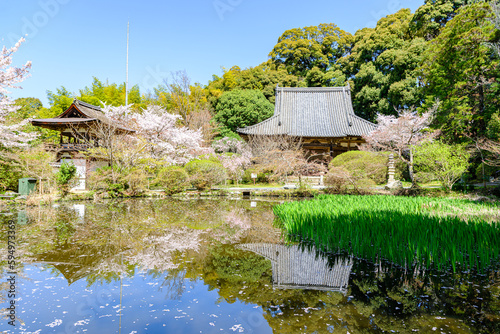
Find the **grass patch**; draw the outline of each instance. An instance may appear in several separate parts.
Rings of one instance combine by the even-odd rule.
[[[274,213],[282,226],[288,233],[291,240],[312,242],[320,250],[338,253],[343,252],[374,261],[384,259],[403,266],[421,266],[440,270],[477,268],[481,270],[498,264],[500,259],[500,205],[496,203],[480,203],[469,200],[417,197],[375,196],[337,196],[321,195],[310,201],[284,203],[274,207]]]

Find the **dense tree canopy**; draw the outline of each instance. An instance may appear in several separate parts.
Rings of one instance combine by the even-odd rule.
[[[495,59],[492,51],[486,43],[490,40],[494,30],[492,25],[488,19],[491,15],[490,6],[484,2],[461,8],[458,13],[443,29],[440,35],[431,41],[425,55],[425,61],[423,65],[423,71],[425,83],[426,103],[424,107],[433,103],[437,99],[441,100],[434,126],[441,127],[444,134],[450,140],[455,141],[465,137],[483,135],[492,114],[500,108],[498,97],[499,90],[498,83],[499,74],[498,69],[498,59]]]
[[[353,82],[353,106],[358,115],[370,120],[374,120],[377,113],[388,115],[395,115],[397,110],[419,105],[422,98],[420,87],[421,78],[418,70],[422,58],[422,54],[425,49],[425,41],[421,38],[412,38],[409,32],[409,26],[413,16],[407,8],[383,18],[378,22],[375,28],[366,28],[358,31],[355,35],[354,46],[350,55],[342,59],[348,75]]]
[[[271,62],[266,62],[257,66],[242,70],[237,65],[228,70],[224,70],[224,74],[220,77],[214,75],[213,80],[208,84],[207,88],[210,100],[214,108],[217,103],[217,99],[221,96],[223,92],[235,89],[253,89],[260,90],[271,103],[275,103],[275,89],[277,85],[284,87],[295,87],[304,85],[297,76],[288,74],[286,70],[282,68],[276,69],[276,66]]]
[[[426,40],[430,40],[438,36],[441,30],[455,15],[458,9],[463,6],[474,1],[468,0],[425,0],[425,4],[417,9],[413,18],[411,29],[416,36],[425,38]]]
[[[37,114],[38,110],[40,110],[43,106],[40,100],[36,98],[29,97],[25,98],[19,98],[14,101],[14,105],[20,108],[14,113],[16,118],[23,119],[27,118],[32,117]],[[12,113],[10,116],[13,117]]]
[[[125,104],[125,83],[118,85],[115,83],[101,82],[97,77],[93,77],[93,81],[90,87],[86,87],[83,89],[79,90],[79,95],[77,98],[85,102],[102,107],[105,105],[118,106]],[[141,97],[138,85],[133,85],[128,92],[128,103],[133,104],[137,107],[141,107]]]
[[[70,106],[74,99],[74,95],[70,92],[63,86],[59,87],[61,88],[57,88],[55,93],[49,90],[47,92],[47,96],[50,106],[50,110],[46,110],[42,111],[42,118],[49,118],[54,117],[60,114],[66,110]]]
[[[265,97],[262,92],[255,90],[232,90],[234,91],[225,92],[220,98],[216,108],[215,120],[234,133],[237,128],[253,125],[262,121],[272,116],[274,110],[273,106]]]
[[[178,116],[176,126],[183,125],[193,130],[203,129],[203,136],[208,142],[217,134],[214,129],[219,128],[218,136],[231,135],[238,128],[258,123],[272,115],[277,85],[284,87],[326,87],[350,85],[355,114],[374,122],[382,116],[396,116],[401,112],[410,110],[427,111],[439,100],[439,107],[433,116],[433,127],[442,130],[442,139],[448,143],[474,140],[478,142],[486,137],[497,143],[500,126],[500,46],[500,6],[498,1],[450,0],[425,0],[423,5],[413,14],[409,9],[402,9],[379,20],[374,28],[362,28],[353,35],[332,23],[285,30],[268,55],[268,60],[254,67],[242,68],[235,66],[223,69],[221,75],[214,75],[207,85],[192,84],[184,71],[175,72],[151,92],[142,95],[137,85],[129,90],[129,101],[139,114],[149,106],[159,106],[163,112]],[[12,121],[29,117],[48,118],[62,113],[76,98],[95,105],[122,106],[125,101],[125,85],[105,82],[94,77],[91,85],[72,93],[63,86],[47,93],[49,105],[46,109],[34,98],[19,99],[15,102],[20,108],[9,116]],[[38,138],[49,141],[53,137],[48,130]]]
[[[304,77],[311,69],[316,68],[325,72],[333,67],[337,64],[338,60],[349,52],[353,38],[351,34],[342,30],[332,23],[308,27],[291,29],[284,32],[269,55],[276,65],[284,65],[288,73]]]

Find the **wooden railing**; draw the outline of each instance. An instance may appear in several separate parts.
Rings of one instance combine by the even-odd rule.
[[[67,143],[63,143],[61,144],[45,144],[45,150],[50,151],[84,151],[92,147],[92,145],[87,144]]]

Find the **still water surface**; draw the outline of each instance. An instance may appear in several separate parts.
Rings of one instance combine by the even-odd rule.
[[[382,333],[390,332],[407,333],[500,333],[500,276],[498,271],[476,276],[472,273],[437,273],[399,268],[385,263],[373,263],[346,256],[323,254],[303,245],[285,245],[281,230],[273,226],[272,206],[279,202],[240,200],[139,200],[135,199],[96,204],[87,202],[1,213],[1,230],[2,274],[0,304],[3,314],[15,300],[15,327],[11,326],[8,318],[0,319],[0,332],[9,333]],[[15,221],[15,298],[8,297],[10,291],[7,240],[9,221]]]

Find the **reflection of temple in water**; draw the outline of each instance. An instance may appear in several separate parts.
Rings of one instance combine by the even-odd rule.
[[[312,289],[317,290],[346,292],[352,267],[352,259],[345,260],[337,259],[333,265],[329,264],[327,259],[317,256],[314,251],[300,249],[297,245],[291,246],[276,244],[271,244],[257,243],[255,244],[241,244],[239,248],[250,251],[265,257],[271,261],[273,282],[278,288],[293,289]]]
[[[113,247],[107,247],[106,251],[103,248],[85,245],[78,245],[78,247],[62,246],[50,251],[36,255],[34,258],[36,263],[40,263],[52,265],[55,268],[65,277],[69,285],[83,278],[87,277],[90,273],[96,272],[96,268],[102,263],[108,261],[121,251],[120,249]]]

